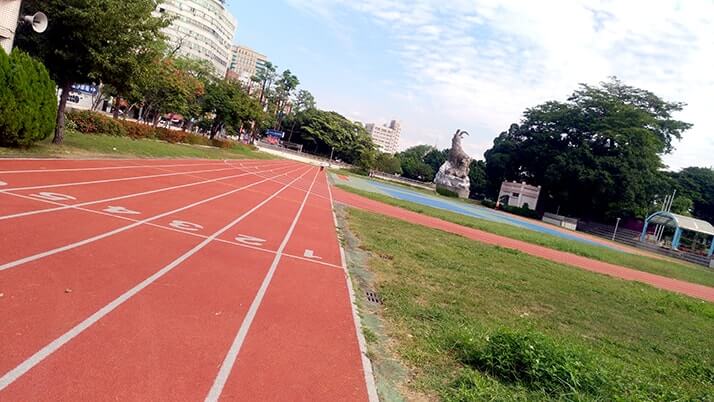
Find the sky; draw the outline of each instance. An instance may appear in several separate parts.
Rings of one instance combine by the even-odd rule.
[[[521,120],[524,109],[551,100],[565,100],[581,83],[596,84],[615,75],[627,84],[651,91],[669,101],[686,102],[686,108],[674,117],[694,124],[675,145],[677,150],[663,159],[673,171],[688,166],[714,167],[714,4],[714,0],[614,0],[541,0],[537,1],[517,0],[228,0],[228,6],[239,22],[235,41],[263,53],[282,70],[289,69],[300,78],[302,88],[313,92],[321,109],[333,110],[353,120],[382,124],[394,119],[402,121],[401,149],[424,143],[446,149],[456,128],[470,132],[463,147],[478,160],[502,131]]]

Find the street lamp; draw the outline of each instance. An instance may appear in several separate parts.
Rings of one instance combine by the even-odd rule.
[[[38,33],[44,32],[48,26],[48,18],[44,13],[38,12],[33,15],[28,15],[20,17],[20,12],[22,4],[22,0],[0,0],[0,45],[8,55],[11,53],[17,27],[19,23],[25,23],[30,24],[33,30]]]

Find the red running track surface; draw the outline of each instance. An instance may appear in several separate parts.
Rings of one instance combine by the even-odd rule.
[[[374,399],[355,322],[352,302],[333,219],[331,194],[325,173],[314,167],[286,161],[104,160],[61,161],[43,160],[0,160],[0,351],[0,401],[85,400],[295,400],[354,401]]]
[[[714,303],[714,288],[648,273],[591,259],[560,251],[470,228],[382,203],[338,189],[334,189],[335,202],[413,223],[460,235],[480,242],[517,250],[538,257],[617,278],[644,283],[660,289],[671,291]]]

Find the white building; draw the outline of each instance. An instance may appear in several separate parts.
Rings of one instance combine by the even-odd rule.
[[[208,61],[213,65],[218,76],[225,76],[229,66],[231,55],[231,49],[237,26],[237,22],[235,18],[226,8],[225,0],[165,0],[157,8],[157,13],[170,15],[174,18],[170,26],[163,31],[168,37],[171,50],[178,49],[176,53],[186,57]]]
[[[501,187],[498,199],[498,203],[519,208],[526,206],[532,210],[536,209],[541,187],[529,185],[524,182],[520,183],[504,181]]]
[[[268,60],[267,57],[245,46],[239,45],[233,45],[231,51],[231,58],[228,70],[229,70],[229,75],[236,78],[242,82],[248,83],[257,72],[264,68],[265,64]]]
[[[372,138],[375,145],[377,145],[380,151],[385,153],[392,154],[396,153],[398,150],[401,131],[401,127],[400,123],[394,120],[388,125],[379,126],[373,123],[367,124],[366,123],[365,128]]]

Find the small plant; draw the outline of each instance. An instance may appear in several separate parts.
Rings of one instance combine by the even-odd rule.
[[[504,382],[523,386],[531,390],[544,392],[548,394],[557,395],[576,393],[590,393],[595,394],[604,382],[601,374],[584,352],[566,347],[539,333],[526,331],[499,330],[481,339],[471,336],[466,333],[455,340],[454,347],[460,361],[468,366],[485,373]]]
[[[485,207],[494,209],[496,207],[496,203],[494,201],[486,199],[485,199],[481,201],[481,205]]]

